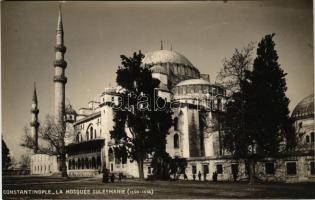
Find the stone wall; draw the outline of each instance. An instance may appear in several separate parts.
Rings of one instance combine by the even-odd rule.
[[[257,178],[261,181],[272,182],[315,182],[315,174],[311,174],[311,162],[315,162],[315,156],[301,156],[299,157],[290,157],[278,159],[270,159],[259,162],[257,162],[255,170]],[[202,175],[201,180],[204,181],[204,165],[208,166],[210,172],[206,176],[206,180],[211,181],[213,180],[213,172],[217,171],[218,177],[218,181],[234,181],[232,169],[233,165],[238,166],[237,181],[243,181],[248,180],[248,177],[245,162],[242,160],[239,161],[231,159],[220,159],[213,157],[201,157],[199,158],[194,158],[188,159],[188,162],[186,170],[186,174],[189,180],[193,180],[193,168],[195,168],[195,176],[198,181],[198,172],[200,171]],[[289,174],[287,167],[288,163],[296,163],[296,174]],[[274,174],[268,174],[266,170],[266,163],[273,163],[274,169]],[[180,179],[185,178],[181,174]],[[221,168],[222,171],[218,171]]]

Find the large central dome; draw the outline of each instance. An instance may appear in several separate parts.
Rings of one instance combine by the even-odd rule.
[[[185,57],[179,53],[174,51],[166,50],[157,50],[159,51],[150,52],[146,54],[142,62],[146,65],[149,65],[161,63],[171,63],[184,65],[193,67],[192,63]]]
[[[200,73],[198,69],[193,66],[193,65],[186,57],[175,51],[169,50],[159,50],[147,53],[142,61],[143,66],[150,69],[154,77],[160,80],[163,84],[167,85],[170,90],[178,83],[184,80],[191,79],[200,79]]]

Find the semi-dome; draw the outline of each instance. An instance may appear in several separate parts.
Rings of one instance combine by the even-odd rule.
[[[147,64],[149,65],[161,63],[169,63],[180,64],[189,66],[193,66],[191,62],[184,56],[177,52],[168,50],[159,50],[157,51],[150,52],[146,54],[145,55],[145,56],[143,60],[142,59],[143,64]]]
[[[208,81],[203,79],[190,79],[188,80],[182,81],[175,86],[179,86],[192,85],[210,85],[212,84]]]
[[[300,101],[294,109],[292,113],[292,116],[293,118],[306,117],[314,115],[314,94],[312,94],[310,95],[302,100],[303,101]]]

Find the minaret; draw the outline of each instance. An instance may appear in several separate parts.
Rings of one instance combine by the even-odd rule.
[[[34,143],[35,141],[34,148],[34,153],[37,153],[38,149],[38,127],[39,129],[38,115],[39,111],[38,106],[37,96],[35,82],[34,84],[34,89],[32,101],[31,111],[32,121],[30,122],[31,130],[32,137],[34,137]]]
[[[64,45],[64,38],[63,25],[62,18],[61,9],[59,6],[59,14],[56,33],[55,59],[54,63],[55,71],[54,81],[55,89],[55,122],[62,126],[63,127],[65,127],[64,121],[65,105],[65,85],[67,82],[67,78],[65,75],[65,70],[67,66],[67,62],[64,59],[64,55],[66,51],[66,47]]]

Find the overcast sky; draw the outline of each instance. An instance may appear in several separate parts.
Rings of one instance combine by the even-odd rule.
[[[88,101],[96,97],[110,84],[115,85],[115,72],[120,62],[120,54],[130,55],[135,51],[149,52],[160,49],[160,40],[164,40],[164,48],[169,49],[171,42],[174,50],[184,55],[203,73],[208,73],[213,81],[222,65],[223,58],[231,56],[235,48],[240,48],[252,41],[257,43],[265,34],[276,33],[275,40],[281,66],[287,74],[287,82],[288,89],[287,94],[291,101],[290,106],[291,111],[299,101],[313,92],[313,30],[312,1],[270,1],[218,2],[203,1],[199,2],[69,2],[62,4],[65,39],[67,50],[65,58],[68,63],[66,74],[68,81],[66,88],[66,99],[77,109],[87,105]],[[53,82],[54,69],[53,65],[54,57],[55,34],[58,12],[58,2],[2,2],[2,83],[2,134],[14,157],[18,158],[26,151],[19,146],[24,126],[28,126],[31,119],[30,111],[33,87],[33,82],[36,80],[40,112],[39,116],[42,121],[47,114],[53,114],[54,87]]]

